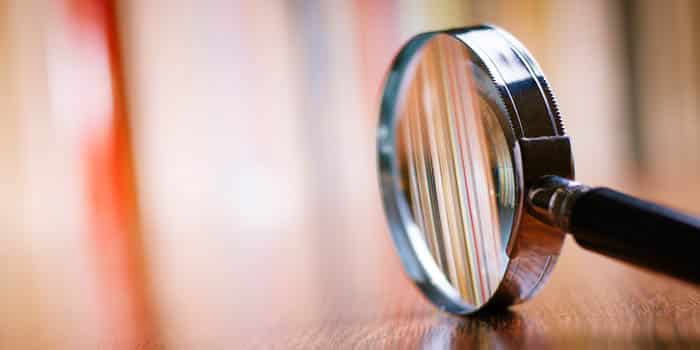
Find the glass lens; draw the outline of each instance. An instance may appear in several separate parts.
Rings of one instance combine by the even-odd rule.
[[[508,261],[506,250],[514,217],[516,198],[515,178],[512,160],[512,149],[505,134],[506,112],[497,89],[489,75],[476,63],[467,47],[457,39],[446,35],[437,35],[430,39],[415,56],[400,90],[396,131],[398,160],[402,186],[415,223],[421,231],[437,265],[465,302],[478,307],[487,301],[500,283]]]

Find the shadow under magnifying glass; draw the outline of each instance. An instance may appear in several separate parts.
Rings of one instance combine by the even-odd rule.
[[[477,317],[463,318],[446,315],[440,315],[436,323],[431,330],[425,334],[422,344],[423,349],[435,349],[488,348],[503,349],[527,347],[534,347],[538,348],[547,347],[547,343],[543,337],[537,334],[537,331],[527,324],[526,320],[516,312],[506,311],[497,314],[483,315]]]
[[[700,345],[700,339],[688,338],[677,335],[667,337],[660,334],[649,336],[649,335],[613,337],[603,335],[568,333],[559,333],[554,329],[545,329],[514,311],[505,311],[500,313],[467,318],[462,318],[444,314],[437,317],[434,325],[423,337],[421,345],[422,349],[479,349],[484,348],[493,349],[534,348],[539,349],[618,348],[662,348],[673,347],[694,348]]]

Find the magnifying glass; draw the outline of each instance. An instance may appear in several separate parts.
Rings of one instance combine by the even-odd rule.
[[[384,206],[393,238],[407,273],[429,300],[442,309],[455,314],[470,314],[480,310],[511,305],[531,298],[547,280],[557,260],[567,231],[582,247],[700,285],[700,219],[605,188],[592,188],[575,182],[570,138],[566,134],[553,92],[536,62],[520,42],[504,31],[489,25],[418,34],[404,45],[393,61],[384,86],[378,131],[379,174]]]

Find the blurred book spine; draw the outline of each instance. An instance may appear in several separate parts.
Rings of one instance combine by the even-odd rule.
[[[632,99],[635,104],[635,114],[631,115],[629,128],[638,136],[635,141],[639,170],[650,177],[662,180],[674,179],[695,180],[700,174],[700,56],[700,3],[692,0],[673,0],[669,1],[628,1],[625,8],[629,23],[628,40],[634,44],[629,55],[630,63],[634,68],[630,73],[635,94]]]
[[[137,191],[134,175],[131,139],[117,26],[116,3],[110,0],[65,0],[49,5],[49,24],[47,28],[47,55],[49,98],[52,114],[59,129],[74,140],[80,158],[85,198],[85,228],[96,275],[98,302],[101,306],[101,326],[104,338],[113,340],[128,347],[142,344],[154,336],[154,317],[149,295],[145,264],[140,233]]]

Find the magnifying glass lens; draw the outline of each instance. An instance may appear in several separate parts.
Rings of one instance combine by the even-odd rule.
[[[448,35],[438,34],[427,41],[415,55],[403,80],[397,106],[396,145],[402,187],[415,224],[423,235],[436,265],[465,303],[477,307],[481,306],[492,296],[503,277],[508,261],[506,249],[512,229],[516,209],[517,195],[512,149],[509,143],[507,113],[496,86],[485,70],[473,57],[473,53],[462,42]]]
[[[406,273],[429,300],[445,311],[466,316],[489,307],[505,307],[531,298],[547,280],[558,258],[567,232],[584,248],[695,284],[700,284],[700,268],[696,250],[700,243],[700,218],[695,217],[603,187],[591,187],[575,182],[570,138],[566,134],[552,91],[540,68],[522,44],[506,32],[493,26],[482,25],[420,34],[408,41],[394,59],[386,79],[380,108],[377,138],[378,166],[384,207],[391,233]]]

